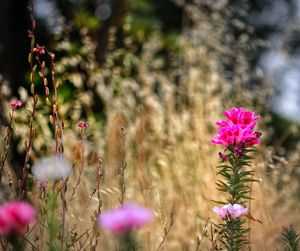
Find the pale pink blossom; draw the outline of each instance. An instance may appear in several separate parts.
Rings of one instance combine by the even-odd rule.
[[[226,219],[228,211],[228,207],[232,204],[228,204],[222,207],[222,208],[215,206],[213,209],[214,212],[223,219]]]
[[[247,214],[248,213],[248,209],[239,204],[234,204],[228,208],[228,212],[231,216],[233,219],[240,218],[238,217],[243,216]]]
[[[12,100],[10,104],[13,109],[17,109],[21,107],[22,107],[23,104],[22,101],[18,100],[13,100],[13,102]]]
[[[120,207],[107,212],[102,214],[98,216],[98,223],[103,227],[111,231],[115,234],[122,234],[132,230],[136,230],[148,223],[153,219],[153,214],[151,210],[132,204],[127,204]]]
[[[248,209],[239,204],[227,204],[222,207],[222,208],[215,206],[213,209],[213,210],[217,215],[223,219],[226,219],[229,214],[232,219],[236,219],[247,214],[248,213]]]
[[[23,232],[30,223],[35,220],[36,211],[29,203],[25,202],[9,202],[0,206],[0,235],[6,235],[10,233],[11,232],[19,233]]]

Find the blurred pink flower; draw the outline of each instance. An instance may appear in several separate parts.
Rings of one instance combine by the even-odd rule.
[[[23,105],[22,101],[18,100],[13,100],[13,102],[12,100],[10,104],[13,109],[15,109],[19,108]]]
[[[0,206],[0,233],[1,235],[5,235],[11,232],[21,233],[30,223],[31,222],[35,219],[36,211],[29,203],[25,202],[9,202]]]
[[[0,235],[5,235],[9,233],[10,231],[11,230],[9,221],[7,217],[6,216],[5,212],[1,206],[0,209]]]
[[[242,128],[254,128],[256,124],[256,121],[260,119],[260,117],[259,115],[255,116],[255,112],[249,111],[248,111],[241,107],[240,108],[236,108],[234,107],[229,110],[224,112],[225,117],[226,115],[227,120],[221,121],[216,122],[216,124],[222,127],[225,126],[238,125]]]
[[[105,228],[111,230],[115,234],[122,234],[129,231],[138,229],[149,222],[153,219],[153,213],[149,209],[141,207],[137,205],[131,204],[127,204],[102,214],[98,216],[98,224]]]
[[[215,206],[213,209],[213,210],[217,215],[223,219],[226,219],[227,215],[230,215],[232,219],[235,219],[245,215],[248,213],[248,209],[239,204],[226,204],[228,205],[224,205],[222,208]]]

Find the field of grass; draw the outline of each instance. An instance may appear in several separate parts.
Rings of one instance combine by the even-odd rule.
[[[285,134],[274,140],[270,113],[267,102],[272,94],[272,89],[268,83],[263,81],[257,86],[248,84],[258,78],[250,67],[248,45],[250,38],[244,37],[237,41],[225,25],[232,13],[207,17],[190,6],[186,10],[194,21],[194,26],[179,36],[176,41],[178,47],[168,55],[167,59],[160,55],[164,47],[162,35],[159,31],[154,32],[137,51],[134,38],[130,35],[130,18],[124,20],[124,48],[116,47],[115,40],[117,36],[112,30],[106,60],[101,66],[96,63],[93,52],[95,47],[85,29],[80,30],[82,46],[77,53],[72,54],[72,40],[68,37],[56,43],[55,54],[62,55],[57,62],[47,50],[43,53],[36,50],[38,46],[31,35],[32,45],[29,60],[30,77],[28,86],[20,87],[18,91],[22,107],[12,110],[9,100],[5,100],[4,105],[8,120],[13,115],[11,126],[1,128],[2,143],[1,152],[1,201],[28,200],[36,210],[36,218],[23,233],[0,236],[2,250],[117,250],[118,237],[97,224],[97,216],[125,203],[136,203],[152,210],[154,217],[152,222],[134,233],[140,250],[218,250],[212,246],[219,237],[216,224],[223,222],[213,211],[214,201],[224,200],[226,196],[217,190],[217,167],[220,162],[218,153],[224,150],[222,146],[212,144],[211,140],[217,132],[216,121],[223,119],[223,112],[233,107],[244,107],[262,116],[257,126],[262,133],[261,143],[254,154],[250,169],[255,171],[254,177],[258,182],[251,183],[251,201],[246,205],[253,216],[262,222],[247,219],[247,226],[252,230],[246,235],[251,245],[246,245],[245,250],[287,250],[281,237],[282,229],[291,225],[300,230],[299,197],[299,143],[285,151],[282,144],[285,139]],[[40,159],[55,154],[62,154],[73,168],[67,179],[48,179],[41,184],[32,173],[32,168]],[[230,76],[225,66],[226,62],[236,65]],[[289,135],[297,134],[297,129],[287,128],[285,132]],[[88,123],[87,129],[78,127],[80,120]],[[77,72],[78,67],[85,73]]]

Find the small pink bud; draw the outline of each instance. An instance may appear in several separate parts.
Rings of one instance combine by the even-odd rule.
[[[34,48],[33,52],[34,50],[38,55],[42,55],[46,53],[45,52],[44,48],[38,45]]]
[[[236,158],[243,155],[244,151],[244,149],[243,144],[238,145],[234,146],[233,150],[234,152],[234,157],[236,157]]]
[[[55,54],[51,52],[49,52],[49,55],[52,61],[56,60],[55,59]]]
[[[28,37],[30,38],[34,37],[33,32],[29,30],[27,31],[28,33]]]
[[[23,105],[22,101],[18,100],[13,100],[15,101],[11,101],[10,106],[11,104],[11,107],[15,110],[19,108]]]
[[[78,124],[79,129],[83,130],[87,128],[88,128],[89,125],[88,122],[84,121],[79,121]]]
[[[41,190],[45,190],[46,186],[47,188],[48,181],[44,179],[42,180],[38,180],[36,184],[38,188],[39,187]]]
[[[221,152],[219,152],[219,156],[223,162],[225,162],[229,160],[229,156]]]
[[[254,133],[254,134],[257,139],[261,137],[262,133],[257,131],[255,132]]]

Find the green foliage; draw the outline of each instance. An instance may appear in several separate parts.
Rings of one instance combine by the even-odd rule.
[[[220,233],[222,237],[221,241],[228,251],[237,251],[241,250],[241,248],[249,243],[246,237],[245,236],[249,231],[249,229],[245,227],[246,221],[243,219],[238,218],[240,219],[231,219],[225,223],[219,225],[220,229]]]
[[[50,191],[48,194],[47,207],[45,212],[47,217],[47,227],[49,235],[48,250],[52,251],[56,251],[59,250],[58,238],[60,230],[60,224],[58,219],[57,218],[57,211],[59,207],[58,196],[59,195],[55,192],[51,193]]]
[[[251,166],[250,161],[253,158],[248,154],[256,148],[245,149],[245,153],[238,156],[235,156],[233,148],[228,156],[229,159],[228,164],[222,162],[222,164],[217,167],[219,169],[218,174],[224,178],[224,181],[219,179],[217,183],[218,190],[224,192],[228,193],[232,196],[228,199],[228,203],[235,204],[235,203],[244,204],[246,200],[250,199],[250,189],[249,183],[257,181],[258,180],[253,179],[254,171],[247,168]]]
[[[138,246],[136,241],[132,232],[129,232],[119,237],[119,246],[117,250],[120,251],[134,251],[138,250]]]
[[[295,226],[289,226],[291,227],[283,228],[281,235],[281,237],[285,244],[285,248],[284,251],[296,251],[300,250],[300,246],[299,241],[300,243],[300,237],[297,231],[294,227]]]
[[[95,17],[87,12],[83,10],[76,12],[75,23],[78,28],[86,27],[90,30],[92,31],[96,31],[100,26],[101,24],[100,20]]]
[[[224,178],[217,181],[218,190],[229,194],[230,196],[226,203],[222,202],[219,204],[239,204],[244,205],[246,201],[251,199],[250,195],[251,193],[251,188],[250,183],[257,181],[258,180],[253,179],[254,171],[248,169],[251,165],[250,160],[253,159],[250,155],[251,151],[255,151],[255,147],[250,148],[245,148],[242,153],[238,153],[232,148],[226,148],[230,152],[227,156],[227,162],[223,161],[217,168],[219,169],[218,174]],[[233,251],[237,251],[249,243],[245,235],[251,230],[245,226],[246,220],[241,218],[233,219],[229,214],[223,224],[218,225],[220,236],[221,236],[220,241],[226,248],[226,250]]]

